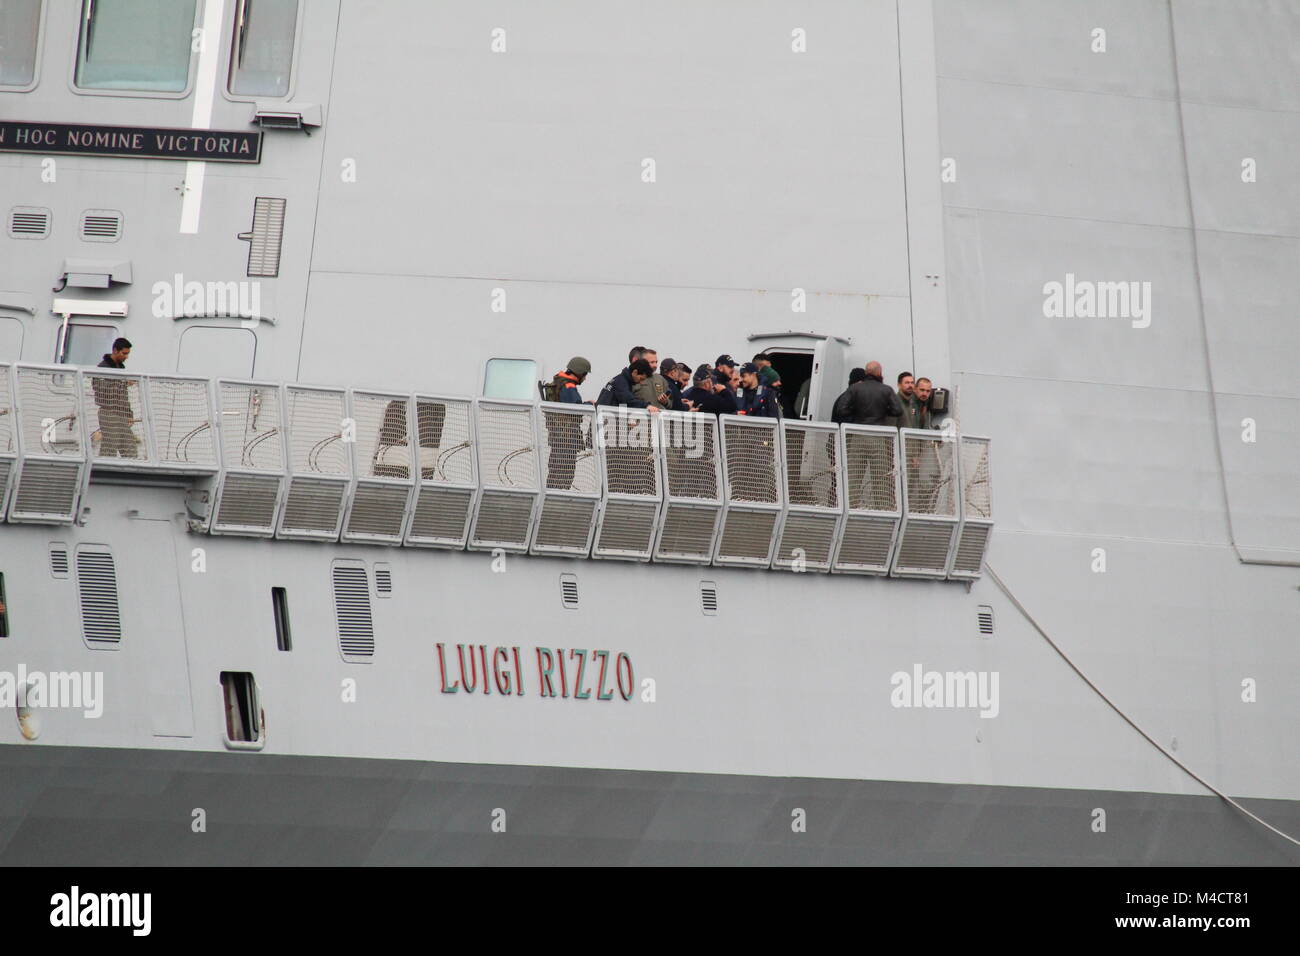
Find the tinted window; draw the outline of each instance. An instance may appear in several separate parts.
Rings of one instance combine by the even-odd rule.
[[[273,97],[282,97],[288,94],[297,16],[298,0],[237,0],[230,73],[229,90],[233,94]]]
[[[187,86],[191,52],[192,34],[195,24],[195,4],[190,0],[83,0],[82,17],[76,76],[77,86],[90,89],[180,92]]]
[[[529,400],[538,398],[536,362],[530,360],[508,359],[491,359],[487,363],[483,393],[485,397],[517,399]]]
[[[70,324],[62,356],[57,360],[63,364],[90,366],[97,366],[105,354],[109,352],[117,332],[116,327]]]
[[[29,86],[34,79],[41,0],[1,0],[0,5],[0,85],[15,86]]]

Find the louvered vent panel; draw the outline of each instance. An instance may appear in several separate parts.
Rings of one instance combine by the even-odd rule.
[[[121,237],[123,220],[121,213],[113,210],[87,210],[81,219],[80,236],[84,241],[115,242]]]
[[[666,509],[665,517],[656,552],[657,557],[688,559],[706,562],[710,560],[719,511],[715,508],[698,508],[671,503]]]
[[[375,569],[375,577],[376,593],[383,596],[391,595],[392,591],[392,573],[390,568],[385,565],[376,564]]]
[[[565,608],[574,609],[578,607],[579,601],[578,581],[576,575],[569,573],[560,575],[562,604]]]
[[[7,458],[0,458],[0,521],[3,521],[5,509],[7,502],[7,496],[9,481],[14,465],[13,459]]]
[[[973,574],[978,573],[981,569],[987,541],[991,527],[986,525],[974,524],[965,524],[959,539],[952,571]]]
[[[375,644],[369,587],[364,567],[335,565],[333,569],[333,584],[337,626],[340,651],[345,660],[364,662],[373,657]]]
[[[912,521],[906,527],[895,563],[895,569],[901,571],[913,571],[929,573],[941,573],[945,570],[948,551],[955,531],[955,525],[944,523],[931,524]]]
[[[846,521],[842,532],[840,549],[834,566],[836,571],[860,571],[882,573],[887,573],[897,520],[893,518],[851,515]]]
[[[252,228],[250,232],[240,234],[239,238],[250,242],[249,256],[246,273],[251,277],[278,277],[284,222],[287,201],[282,198],[258,197],[255,201]]]
[[[66,545],[58,544],[52,544],[49,551],[51,575],[56,578],[67,578],[69,571],[69,555]]]
[[[824,569],[829,567],[838,517],[833,516],[813,515],[793,513],[787,517],[782,533],[778,551],[777,563],[782,566],[794,566],[801,556],[803,566],[808,569]],[[795,549],[802,549],[802,556],[795,554]]]
[[[79,595],[84,639],[90,644],[117,645],[121,639],[121,626],[114,560],[111,554],[102,552],[79,551],[76,558]]]
[[[466,532],[466,525],[474,494],[469,490],[422,487],[418,495],[416,507],[408,537],[413,542],[431,544],[443,544],[456,547],[463,546]]]
[[[337,535],[344,494],[347,489],[346,484],[338,482],[320,482],[307,479],[295,479],[291,481],[280,526],[281,533],[331,537]]]
[[[743,561],[755,563],[765,563],[770,558],[771,544],[778,513],[770,511],[733,511],[726,515],[718,551],[719,558],[731,561]]]
[[[535,550],[557,551],[585,554],[589,547],[591,526],[598,502],[594,499],[552,497],[543,499],[538,529],[534,546]]]
[[[603,555],[616,557],[620,556],[649,557],[658,505],[620,500],[611,500],[606,505],[595,550]]]
[[[977,615],[979,631],[980,635],[992,635],[994,632],[994,624],[993,609],[989,606],[979,606]]]
[[[524,495],[501,494],[485,491],[480,500],[474,526],[472,544],[480,546],[498,545],[523,548],[527,542],[535,498]]]
[[[15,207],[11,210],[8,222],[8,234],[12,239],[45,239],[50,233],[52,217],[49,209],[40,207]]]
[[[230,474],[224,478],[218,510],[214,524],[224,530],[247,529],[254,532],[267,533],[271,531],[276,509],[280,478]]]
[[[712,581],[702,581],[700,586],[702,614],[710,616],[716,615],[718,608],[718,598],[716,586]]]
[[[38,460],[28,460],[23,467],[10,511],[12,516],[38,521],[71,521],[75,516],[75,505],[80,489],[82,475],[80,465]]]
[[[399,541],[406,512],[406,507],[410,488],[402,486],[358,485],[355,492],[351,511],[347,520],[346,534]]]

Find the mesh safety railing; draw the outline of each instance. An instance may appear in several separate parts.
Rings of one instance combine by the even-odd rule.
[[[799,571],[829,570],[843,514],[840,431],[836,426],[824,423],[785,421],[783,425],[784,477],[787,507],[772,566]]]
[[[216,420],[209,381],[205,379],[168,376],[146,376],[145,381],[152,445],[156,463],[166,470],[209,472],[218,468]]]
[[[841,451],[843,464],[845,517],[838,539],[832,563],[832,571],[837,573],[888,574],[901,520],[902,495],[900,489],[898,429],[884,426],[844,425],[841,429]]]
[[[88,369],[81,372],[82,401],[90,443],[91,456],[97,465],[110,465],[123,460],[135,464],[151,460],[145,399],[140,375],[121,371]]]
[[[654,416],[644,410],[619,406],[602,406],[597,409],[598,438],[605,484],[605,500],[592,552],[593,557],[629,560],[650,560],[658,525],[661,501],[661,486],[658,447],[659,438]]]
[[[6,517],[8,509],[9,494],[16,468],[18,452],[17,422],[13,399],[12,368],[8,363],[0,363],[0,522]]]
[[[348,443],[353,455],[352,467],[356,480],[341,534],[344,540],[367,541],[378,543],[400,543],[405,531],[414,481],[413,472],[414,454],[410,437],[410,397],[398,394],[353,390],[350,395],[350,416],[354,440]]]
[[[784,511],[784,492],[782,474],[780,421],[775,419],[722,416],[720,420],[724,469],[724,506],[721,529],[714,555],[715,565],[766,566],[772,562],[776,534]]]
[[[543,486],[540,515],[530,550],[535,553],[586,554],[590,549],[601,492],[600,460],[597,454],[595,408],[585,405],[543,402],[537,406],[535,425],[540,447],[539,462],[542,468]]]
[[[284,395],[289,471],[289,482],[277,532],[280,537],[320,540],[338,539],[347,502],[351,465],[348,444],[355,440],[355,424],[346,414],[345,390],[286,385]]]
[[[949,570],[949,577],[956,579],[974,579],[981,575],[984,558],[993,526],[991,496],[990,457],[990,441],[982,436],[961,436],[959,441],[960,455],[958,474],[961,487],[961,523]]]
[[[721,513],[722,489],[717,416],[678,412],[666,412],[659,415],[660,441],[663,466],[664,507],[653,555],[656,561],[706,564],[710,562],[716,541]]]
[[[955,435],[927,430],[902,429],[900,433],[902,448],[904,512],[891,573],[897,576],[918,577],[946,577],[959,523],[959,492]]]
[[[415,456],[417,484],[416,499],[406,538],[408,544],[433,547],[462,548],[467,543],[468,530],[478,493],[477,460],[474,443],[473,407],[469,399],[424,395],[414,397],[415,417]]]
[[[209,529],[212,533],[269,536],[274,533],[281,508],[286,467],[282,388],[272,383],[219,380],[217,386],[220,440],[219,444],[223,466],[211,512]]]
[[[471,528],[469,544],[470,548],[522,551],[528,547],[540,486],[540,468],[532,402],[478,399],[475,403],[476,447],[481,489]]]
[[[79,372],[69,367],[20,366],[16,368],[16,388],[13,398],[17,417],[18,459],[10,493],[9,516],[10,521],[67,523],[76,519],[87,476],[87,460]]]

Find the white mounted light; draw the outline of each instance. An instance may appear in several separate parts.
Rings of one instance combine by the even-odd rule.
[[[91,300],[78,300],[57,298],[53,300],[52,313],[66,318],[72,316],[91,316],[125,318],[128,313],[127,301]]]

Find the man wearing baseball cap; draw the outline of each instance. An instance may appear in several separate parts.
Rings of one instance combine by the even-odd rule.
[[[741,390],[737,397],[738,413],[753,417],[779,418],[781,414],[774,390],[759,381],[759,367],[753,363],[745,363],[740,369]]]

